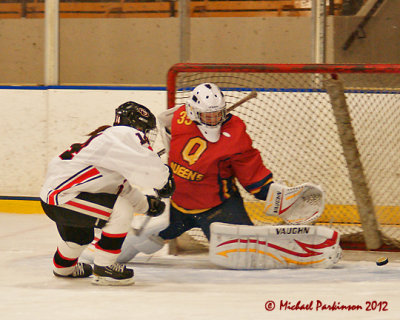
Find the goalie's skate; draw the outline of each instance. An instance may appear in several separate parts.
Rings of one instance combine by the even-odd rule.
[[[58,277],[75,278],[85,278],[91,276],[93,271],[91,265],[85,263],[81,263],[79,262],[74,268],[72,273],[68,275],[63,275],[53,271],[53,274]]]
[[[132,269],[126,268],[126,265],[115,262],[114,264],[107,266],[100,266],[94,265],[93,275],[94,277],[92,283],[96,285],[111,286],[117,286],[130,285],[134,283],[133,277],[134,273]]]

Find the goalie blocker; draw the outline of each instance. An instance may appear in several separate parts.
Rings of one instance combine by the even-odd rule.
[[[294,268],[330,268],[340,260],[341,256],[341,248],[339,244],[340,238],[338,232],[322,226],[299,225],[265,226],[253,226],[235,225],[220,223],[213,223],[211,226],[211,234],[209,256],[211,262],[222,267],[232,269],[271,269]]]

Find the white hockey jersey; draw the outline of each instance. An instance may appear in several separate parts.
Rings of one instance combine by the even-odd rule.
[[[82,144],[72,145],[70,150],[54,158],[49,164],[44,184],[41,190],[40,197],[44,202],[53,205],[63,204],[77,196],[80,192],[120,194],[124,196],[130,193],[132,198],[137,187],[161,189],[168,182],[169,170],[156,153],[152,151],[142,132],[127,126],[114,126],[108,128],[93,138]]]

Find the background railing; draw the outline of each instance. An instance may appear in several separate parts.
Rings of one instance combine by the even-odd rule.
[[[91,0],[60,0],[59,6],[60,10],[60,18],[115,18],[176,17],[178,13],[179,0],[145,0],[111,0],[107,1]],[[220,1],[212,0],[194,0],[190,2],[190,11],[192,17],[236,17],[289,16],[310,16],[312,0],[249,0],[245,1],[225,0]],[[44,0],[3,0],[0,4],[0,18],[44,18]],[[346,0],[327,0],[327,13],[330,15],[341,15],[343,7],[346,3]]]

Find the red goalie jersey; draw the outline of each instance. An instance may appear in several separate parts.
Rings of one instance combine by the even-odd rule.
[[[172,136],[169,155],[169,163],[173,171],[176,184],[176,190],[172,197],[172,204],[182,212],[196,214],[218,205],[230,197],[232,193],[237,192],[235,177],[245,189],[260,199],[265,200],[268,186],[272,181],[272,173],[264,166],[259,151],[252,147],[252,140],[246,132],[246,127],[243,121],[238,117],[230,114],[222,125],[220,139],[214,143],[207,141],[203,136],[194,122],[187,118],[184,105],[174,113],[171,125]]]

